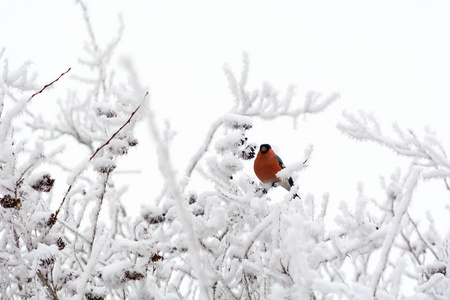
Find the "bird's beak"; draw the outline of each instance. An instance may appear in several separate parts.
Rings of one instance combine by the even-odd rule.
[[[263,148],[262,146],[260,150],[262,153],[266,153],[268,151],[267,147],[263,146]]]

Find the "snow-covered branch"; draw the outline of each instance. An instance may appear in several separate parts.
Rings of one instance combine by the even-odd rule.
[[[273,119],[284,116],[292,117],[294,121],[302,115],[321,112],[340,97],[339,93],[334,93],[323,99],[320,93],[310,91],[306,96],[303,105],[297,108],[293,107],[293,102],[295,95],[295,89],[291,86],[282,99],[276,90],[268,83],[263,84],[261,90],[248,90],[247,86],[249,70],[249,58],[247,53],[243,53],[243,68],[239,79],[238,80],[228,66],[223,67],[228,80],[230,90],[235,100],[235,104],[231,111],[234,113],[249,116],[257,117],[265,119]]]
[[[338,124],[338,128],[344,133],[353,138],[375,142],[390,149],[395,153],[410,159],[410,169],[407,175],[402,179],[398,171],[391,176],[391,181],[388,185],[383,179],[382,186],[386,191],[386,199],[383,204],[374,202],[381,211],[379,226],[388,230],[381,249],[379,260],[370,281],[370,286],[374,297],[382,298],[384,293],[389,294],[388,284],[382,284],[388,268],[392,268],[392,275],[394,279],[390,288],[393,294],[399,295],[401,290],[401,276],[407,276],[415,280],[416,292],[420,294],[428,295],[434,299],[445,298],[445,290],[450,282],[441,278],[438,274],[447,273],[441,266],[449,261],[447,251],[440,246],[448,243],[448,238],[443,238],[434,230],[425,232],[423,227],[419,228],[416,221],[411,216],[408,211],[414,190],[421,179],[443,179],[448,189],[450,162],[442,145],[433,133],[428,130],[423,137],[419,137],[412,129],[404,130],[397,124],[393,124],[394,137],[386,134],[382,129],[375,117],[371,114],[361,112],[357,115],[344,113],[346,122]],[[418,273],[414,274],[404,265],[395,269],[395,260],[399,256],[398,252],[411,258],[412,269]],[[433,224],[433,217],[429,214],[428,221]],[[398,241],[400,234],[402,241]]]
[[[282,96],[267,82],[259,89],[249,89],[250,64],[248,55],[244,54],[242,70],[238,77],[226,66],[225,71],[231,93],[232,107],[205,129],[205,138],[182,171],[172,162],[170,150],[171,130],[161,130],[145,89],[139,83],[139,75],[127,61],[127,82],[116,82],[112,57],[123,33],[123,23],[110,43],[101,46],[90,19],[87,3],[78,0],[87,30],[86,52],[80,61],[82,67],[74,66],[50,82],[39,82],[29,63],[13,69],[1,50],[0,106],[0,296],[6,299],[32,298],[61,299],[184,299],[393,299],[411,297],[426,299],[447,299],[449,294],[448,268],[450,261],[449,235],[435,225],[433,213],[429,211],[422,220],[409,212],[410,208],[420,201],[415,187],[429,179],[444,180],[449,187],[450,162],[442,145],[433,133],[427,131],[422,135],[394,124],[392,134],[387,134],[372,114],[362,113],[358,115],[346,113],[338,128],[352,138],[373,142],[409,159],[407,172],[398,169],[387,179],[381,179],[381,196],[373,197],[365,193],[363,183],[359,184],[355,201],[338,199],[326,190],[318,197],[302,186],[302,199],[291,198],[299,189],[296,185],[283,197],[263,193],[253,173],[247,173],[247,163],[256,157],[257,145],[249,138],[256,119],[269,120],[289,117],[295,122],[301,116],[322,112],[340,97],[337,93],[326,96],[312,91],[299,101],[292,86]],[[157,160],[164,183],[160,189],[146,188],[140,215],[134,220],[126,213],[131,199],[126,199],[126,185],[117,180],[120,159],[139,143],[135,136],[136,124],[145,117],[149,118],[149,127],[157,153]],[[56,91],[69,78],[74,82],[61,99],[55,117],[39,115],[39,103],[29,100],[47,95],[50,86]],[[312,150],[311,145],[297,163],[289,164],[276,175],[280,178],[288,178],[299,172],[306,172]],[[337,210],[328,207],[338,203]]]

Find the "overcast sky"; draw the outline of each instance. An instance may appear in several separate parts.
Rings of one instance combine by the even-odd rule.
[[[231,107],[232,100],[223,71],[224,62],[239,74],[242,52],[247,51],[250,57],[250,86],[257,89],[266,80],[283,93],[290,84],[296,85],[299,103],[308,90],[313,89],[327,94],[336,91],[341,93],[341,99],[321,116],[307,116],[294,130],[290,121],[261,122],[257,120],[249,135],[255,143],[271,143],[287,163],[303,159],[303,149],[310,144],[315,145],[310,169],[299,175],[304,195],[309,191],[318,195],[329,190],[339,200],[354,196],[357,180],[363,180],[377,190],[379,174],[387,175],[404,162],[385,149],[372,144],[364,145],[347,139],[335,128],[343,110],[354,112],[360,110],[373,112],[389,130],[391,122],[398,122],[403,128],[412,128],[422,133],[425,126],[433,128],[450,152],[449,120],[450,84],[450,2],[444,1],[106,1],[87,3],[96,36],[100,45],[106,45],[118,32],[120,15],[126,27],[116,56],[117,60],[126,57],[133,61],[139,73],[141,81],[149,87],[156,112],[160,120],[168,119],[177,133],[173,145],[173,160],[182,172],[186,163],[204,137],[210,123]],[[6,56],[15,64],[30,59],[44,84],[70,67],[76,68],[87,35],[80,8],[72,1],[17,1],[0,1],[0,47],[6,47]],[[154,156],[150,136],[144,136],[134,162],[130,159],[129,166],[145,166],[146,171],[137,178],[136,182],[158,181],[155,163],[150,159],[143,164],[142,155]],[[432,184],[434,188],[443,189],[442,184]]]

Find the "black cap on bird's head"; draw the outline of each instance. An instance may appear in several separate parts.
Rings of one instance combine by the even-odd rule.
[[[271,148],[272,147],[268,144],[262,144],[260,147],[260,152],[263,153],[267,153]]]

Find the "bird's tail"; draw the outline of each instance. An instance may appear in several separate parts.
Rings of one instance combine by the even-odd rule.
[[[294,184],[292,177],[287,178],[289,179],[285,179],[285,178],[280,180],[279,184],[283,187],[288,191],[292,190],[291,189]],[[296,198],[302,199],[301,198],[296,192],[293,196],[293,199]]]

